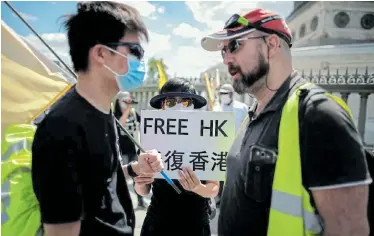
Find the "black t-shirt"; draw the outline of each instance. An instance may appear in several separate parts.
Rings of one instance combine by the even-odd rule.
[[[282,109],[293,85],[305,82],[294,73],[279,89],[263,111],[250,121],[244,135],[236,140],[228,155],[227,178],[222,196],[221,203],[218,229],[219,235],[230,236],[252,235],[257,236],[265,236],[267,232],[275,164],[272,164],[272,160],[276,161],[278,150],[278,135]],[[361,139],[353,122],[345,110],[332,99],[324,94],[317,94],[308,99],[300,98],[299,120],[300,134],[300,145],[303,185],[308,190],[347,184],[357,185],[371,182],[365,160],[364,148]],[[252,158],[257,152],[266,153],[263,159]]]
[[[204,227],[204,226],[209,225],[208,204],[209,199],[189,191],[184,190],[177,179],[173,181],[183,193],[177,194],[173,188],[163,179],[155,179],[152,185],[152,191],[153,193],[150,205],[147,212],[147,217],[151,217],[156,226],[157,227],[164,230],[168,228],[168,232],[173,232],[177,233],[182,231],[189,232],[193,232]]]
[[[40,204],[41,217],[42,223],[53,224],[73,222],[81,220],[81,236],[87,235],[132,236],[135,223],[135,218],[130,197],[123,172],[118,159],[118,146],[115,134],[113,114],[105,114],[96,109],[77,93],[74,86],[67,94],[54,104],[49,113],[39,125],[36,132],[32,148],[32,179],[35,194]]]

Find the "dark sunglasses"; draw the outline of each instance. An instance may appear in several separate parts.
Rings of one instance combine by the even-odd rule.
[[[113,47],[124,46],[128,47],[130,54],[134,56],[139,60],[142,60],[144,56],[144,50],[141,45],[137,43],[127,42],[118,42],[116,43],[108,43],[107,46]]]
[[[188,107],[192,105],[193,104],[193,100],[190,98],[184,98],[172,97],[170,98],[166,98],[163,103],[165,107],[169,107],[169,108],[173,107],[177,104],[181,104],[185,107]]]
[[[250,37],[234,39],[229,42],[227,46],[226,46],[221,50],[221,54],[222,58],[224,58],[228,50],[230,53],[234,53],[238,51],[241,45],[240,42],[246,40],[255,39],[264,38],[267,36],[258,36],[256,37]]]

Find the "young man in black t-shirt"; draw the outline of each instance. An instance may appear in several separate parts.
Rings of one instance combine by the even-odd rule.
[[[128,165],[121,166],[117,132],[113,114],[110,108],[111,102],[120,89],[130,90],[140,86],[144,78],[144,68],[142,64],[143,50],[140,44],[141,37],[148,39],[148,34],[139,14],[135,9],[121,3],[105,2],[87,2],[78,4],[78,13],[69,17],[66,24],[71,56],[74,68],[78,75],[77,82],[62,98],[53,105],[48,114],[38,126],[32,148],[32,179],[35,194],[40,204],[41,218],[46,236],[58,236],[62,235],[77,236],[103,235],[108,236],[130,236],[134,235],[135,218],[123,171],[132,176],[139,174],[152,176],[163,169],[161,157],[156,150],[139,155],[138,160]]]
[[[269,224],[276,226],[287,224],[283,216],[302,218],[298,227],[312,218],[316,220],[312,226],[320,231],[317,235],[361,236],[368,235],[369,230],[367,216],[368,186],[372,181],[368,171],[363,144],[355,125],[347,111],[333,99],[324,93],[322,89],[317,87],[298,94],[300,99],[299,116],[299,143],[302,178],[302,187],[308,191],[314,214],[299,216],[298,205],[299,198],[287,193],[275,195],[272,190],[274,175],[279,156],[278,140],[286,135],[279,136],[279,127],[282,114],[284,105],[291,92],[306,82],[293,70],[291,51],[292,35],[284,20],[276,13],[263,9],[256,9],[242,16],[235,15],[226,22],[225,29],[202,39],[202,46],[209,51],[221,50],[224,63],[228,66],[229,72],[233,77],[233,86],[238,93],[249,93],[255,95],[256,103],[249,111],[249,118],[233,144],[227,158],[227,173],[225,185],[222,195],[218,231],[220,236],[267,236]],[[282,202],[284,209],[278,211],[272,203],[277,201]],[[276,213],[280,212],[273,221],[269,222],[270,208]],[[289,165],[301,168],[296,163],[290,162]],[[293,181],[282,176],[276,176],[287,181]],[[284,235],[284,232],[275,232],[279,235]]]

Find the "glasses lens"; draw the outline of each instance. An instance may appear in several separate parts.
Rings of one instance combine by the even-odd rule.
[[[222,49],[221,51],[221,55],[223,59],[225,58],[226,50],[227,49]]]
[[[228,45],[228,50],[231,52],[229,53],[233,53],[239,49],[240,45],[238,41],[237,40],[233,40],[229,42]]]
[[[136,44],[131,44],[133,45],[129,45],[129,49],[130,53],[140,60],[142,59],[144,55],[144,51],[141,46]]]
[[[184,107],[188,107],[191,106],[192,102],[191,99],[182,99],[181,103]]]
[[[233,28],[237,27],[239,23],[237,22],[240,16],[237,14],[235,14],[232,16],[226,21],[224,29]]]
[[[165,101],[165,106],[168,107],[172,107],[176,105],[177,103],[177,99],[173,98],[166,98]]]

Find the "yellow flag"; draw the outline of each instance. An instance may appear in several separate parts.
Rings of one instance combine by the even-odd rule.
[[[158,88],[161,89],[164,84],[165,84],[168,79],[166,74],[164,70],[164,68],[160,60],[158,60],[156,61],[158,70],[159,78]]]
[[[2,21],[1,30],[1,95],[1,124],[2,136],[9,124],[22,124],[29,123],[50,106],[53,102],[67,91],[71,86],[69,80],[65,77],[66,73],[46,57],[28,44]]]
[[[214,97],[210,81],[209,76],[207,73],[204,73],[205,76],[206,86],[208,94],[210,107],[211,111],[213,109],[214,99]]]

